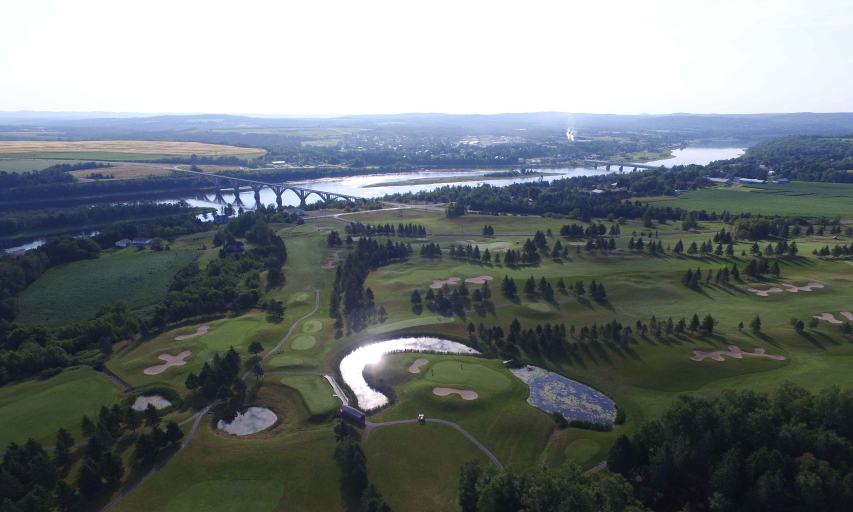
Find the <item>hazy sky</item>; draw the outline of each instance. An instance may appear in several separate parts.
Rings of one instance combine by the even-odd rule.
[[[577,0],[505,2],[495,1],[268,1],[147,1],[143,2],[3,0],[0,34],[0,110],[259,113],[263,114],[330,114],[422,112],[479,113],[550,111],[636,114],[681,112],[722,113],[853,111],[853,1],[817,0],[721,1]]]

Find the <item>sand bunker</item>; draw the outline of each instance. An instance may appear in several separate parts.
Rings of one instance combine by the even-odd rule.
[[[138,396],[131,407],[133,410],[140,411],[145,411],[150,403],[158,410],[163,409],[172,405],[172,403],[164,397],[160,395],[153,395],[149,396]]]
[[[465,279],[465,282],[469,283],[478,284],[483,284],[487,281],[489,281],[493,280],[493,276],[484,275],[483,275],[472,278]]]
[[[842,324],[843,322],[835,318],[833,314],[829,313],[823,313],[820,315],[816,315],[812,317],[816,319],[828,321],[829,323],[836,324]]]
[[[455,277],[451,277],[446,279],[434,279],[430,287],[432,289],[441,289],[444,284],[453,285],[459,282],[461,278]]]
[[[186,364],[185,358],[193,353],[190,351],[184,351],[176,356],[172,356],[167,354],[162,354],[158,357],[166,363],[150,367],[144,370],[144,374],[149,375],[156,375],[161,373],[172,366],[181,366]]]
[[[846,318],[851,321],[853,321],[853,313],[845,311],[840,312],[840,314]]]
[[[782,286],[786,287],[786,291],[793,293],[798,293],[796,292],[802,291],[811,292],[813,288],[824,288],[823,284],[812,282],[810,282],[806,285],[800,287],[784,283],[782,283]]]
[[[185,335],[177,336],[175,340],[181,341],[205,334],[209,331],[209,325],[204,325],[199,327],[195,333]]]
[[[334,268],[334,264],[340,261],[340,257],[341,249],[337,249],[332,251],[328,257],[326,262],[319,267],[325,269],[329,269]]]
[[[780,355],[767,354],[763,348],[755,347],[752,352],[745,352],[735,345],[728,345],[729,351],[723,351],[705,352],[698,349],[693,350],[694,356],[689,359],[696,361],[702,361],[707,357],[716,361],[726,361],[722,356],[727,355],[740,360],[744,355],[753,356],[759,356],[766,357],[778,360],[785,360],[784,356]]]
[[[460,390],[451,388],[441,387],[437,387],[433,389],[433,393],[438,396],[447,396],[451,394],[458,394],[462,399],[467,401],[474,400],[478,398],[478,394],[476,392],[469,390]]]
[[[771,293],[783,292],[783,290],[776,287],[772,287],[767,290],[760,290],[753,288],[748,288],[747,291],[752,292],[759,296],[766,297]]]
[[[420,373],[420,367],[428,363],[428,359],[424,358],[417,358],[407,370],[411,373],[416,374]]]

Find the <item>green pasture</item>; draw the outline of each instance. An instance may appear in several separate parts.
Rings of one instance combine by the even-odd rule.
[[[167,291],[173,276],[199,255],[196,251],[176,250],[158,252],[127,248],[114,253],[104,252],[99,259],[78,261],[51,268],[24,291],[19,298],[20,314],[18,321],[23,324],[42,324],[57,326],[68,322],[91,319],[101,306],[121,300],[126,302],[129,308],[136,309],[152,304]]]
[[[690,210],[702,210],[720,213],[724,210],[734,213],[748,212],[752,214],[817,217],[821,216],[849,218],[853,216],[853,184],[797,182],[778,185],[773,184],[707,188],[681,194],[676,201],[668,202],[667,206],[678,207]]]
[[[42,159],[16,159],[0,158],[0,172],[19,173],[33,171],[39,171],[51,166],[61,164],[68,164],[79,163],[79,160],[64,160]]]
[[[9,442],[21,444],[32,438],[46,446],[54,446],[57,430],[61,427],[66,428],[79,442],[81,438],[80,421],[84,415],[96,418],[101,405],[110,405],[121,393],[121,389],[106,377],[99,375],[87,367],[67,370],[47,380],[43,380],[36,378],[6,385],[0,388],[0,451],[4,451]]]
[[[433,423],[396,425],[375,429],[363,443],[368,462],[368,473],[370,481],[376,484],[386,501],[393,510],[420,511],[458,511],[457,491],[459,470],[463,463],[470,460],[478,460],[482,468],[492,463],[478,448],[461,434],[449,426]]]

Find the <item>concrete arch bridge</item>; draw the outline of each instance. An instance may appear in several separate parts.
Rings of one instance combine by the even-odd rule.
[[[275,193],[277,204],[282,205],[282,194],[290,189],[300,200],[300,204],[305,204],[308,196],[314,194],[327,203],[340,199],[355,201],[364,200],[360,197],[293,186],[286,183],[269,183],[251,179],[239,178],[182,169],[173,169],[173,171],[196,175],[199,182],[209,180],[213,182],[218,196],[223,188],[233,188],[236,196],[239,197],[239,191],[242,186],[249,186],[254,192],[256,199],[259,199],[260,189],[267,187]]]

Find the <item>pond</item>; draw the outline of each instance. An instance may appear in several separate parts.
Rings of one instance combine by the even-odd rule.
[[[166,408],[173,404],[163,396],[159,395],[151,395],[149,396],[138,396],[131,407],[134,411],[145,411],[150,403],[158,410]]]
[[[529,385],[530,392],[527,402],[548,413],[559,412],[568,420],[582,420],[600,423],[613,423],[616,413],[615,404],[605,395],[587,386],[571,380],[553,372],[534,366],[527,366],[523,368],[509,370],[515,375]]]
[[[383,355],[394,352],[420,352],[429,351],[439,353],[468,354],[479,354],[479,352],[458,342],[431,337],[408,337],[389,340],[366,345],[355,350],[342,359],[340,369],[343,380],[350,388],[355,395],[358,401],[359,408],[363,410],[372,410],[387,404],[388,398],[368,385],[363,376],[363,371],[366,364],[373,364],[379,362]]]
[[[247,435],[259,432],[273,425],[277,420],[275,413],[268,409],[260,407],[249,407],[249,408],[232,416],[223,417],[216,425],[219,429],[234,435],[240,436]]]

